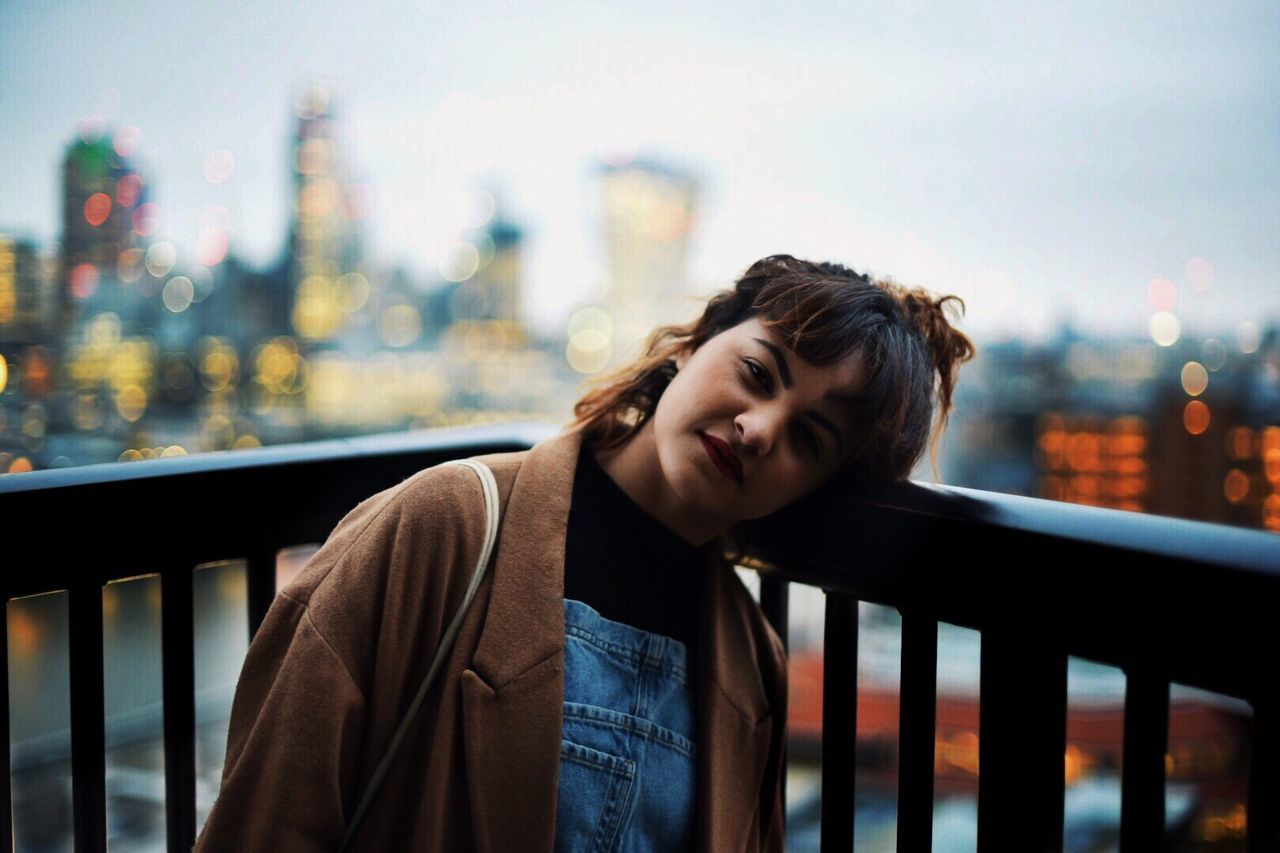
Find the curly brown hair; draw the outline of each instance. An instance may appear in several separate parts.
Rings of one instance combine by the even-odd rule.
[[[675,354],[691,353],[717,334],[754,317],[779,334],[797,355],[815,365],[828,365],[854,354],[863,358],[867,378],[860,395],[865,402],[857,408],[854,449],[834,479],[857,485],[906,479],[930,443],[933,472],[937,478],[937,446],[948,419],[959,365],[977,355],[972,341],[950,324],[943,308],[953,299],[964,309],[964,301],[954,294],[936,298],[923,288],[908,288],[889,278],[873,279],[834,262],[809,262],[782,253],[757,260],[731,288],[711,296],[700,318],[687,324],[659,326],[648,336],[641,357],[587,383],[595,387],[577,401],[569,427],[583,430],[587,438],[604,450],[623,444],[653,415],[660,397],[676,371]],[[939,415],[934,426],[935,386]]]

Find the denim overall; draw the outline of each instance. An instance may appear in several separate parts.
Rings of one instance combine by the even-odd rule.
[[[556,824],[556,853],[587,851],[672,851],[692,849],[694,802],[696,789],[695,714],[685,645],[671,638],[607,619],[581,601],[564,599],[566,635],[564,685],[564,716]]]

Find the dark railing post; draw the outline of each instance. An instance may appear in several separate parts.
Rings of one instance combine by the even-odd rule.
[[[246,577],[249,638],[250,644],[267,613],[276,594],[276,570],[277,548],[259,548],[250,554],[246,562]]]
[[[789,649],[789,583],[783,576],[773,573],[763,573],[760,581],[761,587],[760,594],[761,608],[771,625],[779,636],[785,648]]]
[[[1169,682],[1166,677],[1147,669],[1126,670],[1125,702],[1123,728],[1122,779],[1120,845],[1121,853],[1135,853],[1159,849],[1164,845],[1166,764],[1169,710]]]
[[[1277,713],[1280,709],[1280,691],[1273,682],[1264,686],[1264,693],[1254,698],[1251,725],[1252,753],[1251,751],[1249,790],[1246,818],[1249,852],[1256,853],[1280,849],[1280,812],[1276,809],[1280,798],[1280,731],[1277,727]]]
[[[899,742],[897,848],[901,853],[930,850],[932,846],[936,713],[937,647],[938,623],[929,614],[907,610],[902,616]]]
[[[73,819],[74,847],[76,853],[97,853],[106,849],[103,635],[103,586],[90,576],[86,582],[72,586],[68,593],[69,686],[70,700]]]
[[[978,851],[1030,850],[1059,852],[1063,845],[1067,661],[1065,653],[1047,646],[1031,632],[1028,624],[1020,621],[1014,624],[999,624],[981,634],[978,830]]]
[[[853,849],[856,765],[856,716],[858,600],[850,594],[827,590],[824,628],[823,707],[822,738],[821,853],[848,853]]]
[[[193,625],[192,568],[179,566],[162,574],[162,645],[166,828],[169,853],[187,853],[194,843],[196,814],[195,767],[194,630]]]
[[[783,643],[784,649],[789,649],[789,582],[779,575],[772,573],[765,573],[761,577],[760,599],[763,612]],[[787,773],[787,757],[784,753],[781,771],[784,781]],[[785,781],[781,793],[782,803],[784,814],[786,806],[786,789]]]
[[[0,705],[0,720],[3,724],[0,730],[5,733],[6,741],[0,755],[0,790],[2,794],[0,800],[0,853],[12,853],[13,847],[12,799],[10,742],[11,744],[9,705],[8,698],[10,694],[8,658],[8,608],[6,599],[4,629],[0,634],[0,661],[3,665],[0,678],[4,688]]]

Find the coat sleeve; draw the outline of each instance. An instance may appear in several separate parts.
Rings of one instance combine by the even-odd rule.
[[[346,817],[354,808],[354,784],[365,725],[366,704],[360,688],[314,624],[306,606],[282,592],[276,596],[247,653],[233,699],[226,760],[218,796],[194,847],[196,853],[223,851],[333,851],[340,845]]]
[[[788,694],[788,679],[786,651],[779,637],[771,628],[768,632],[771,642],[773,677],[771,703],[773,722],[771,731],[769,752],[761,792],[761,812],[763,823],[761,837],[762,849],[771,853],[782,853],[785,846],[785,818],[784,795],[786,780],[786,762]]]
[[[473,564],[484,533],[483,493],[473,472],[458,465],[424,471],[361,502],[344,516],[299,574],[277,593],[249,647],[233,697],[226,754],[218,796],[195,845],[195,853],[262,851],[273,853],[337,850],[363,791],[359,783],[397,725],[405,696],[412,696],[419,682],[410,678],[412,665],[424,654],[429,661],[446,621],[465,591],[467,576],[455,576],[449,567]]]

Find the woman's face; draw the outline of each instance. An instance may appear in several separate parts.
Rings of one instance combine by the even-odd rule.
[[[651,419],[634,442],[629,476],[648,479],[648,486],[627,490],[648,497],[650,512],[693,542],[704,542],[736,521],[764,516],[811,492],[829,479],[852,452],[852,407],[863,382],[861,362],[853,355],[826,367],[803,361],[755,317],[713,337],[695,352],[675,358],[679,371],[666,388]],[[645,456],[656,457],[656,465],[644,472]],[[616,470],[626,476],[625,464]]]

